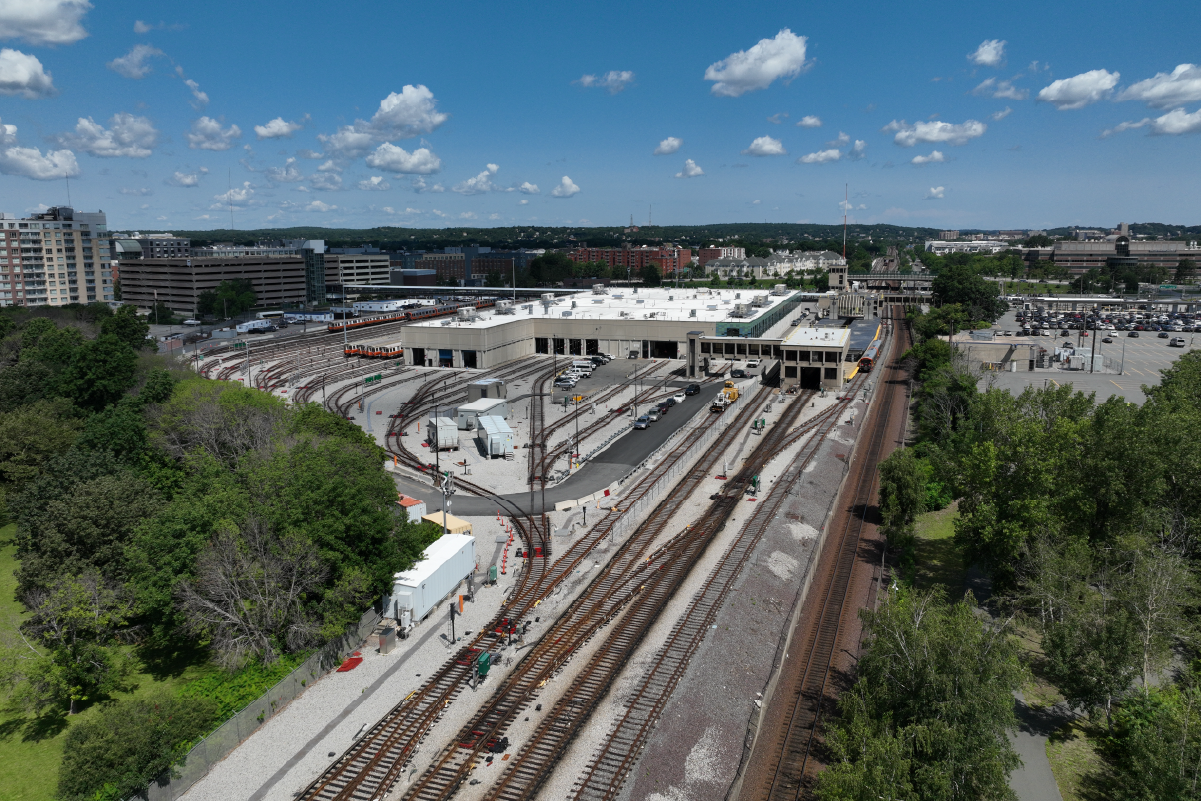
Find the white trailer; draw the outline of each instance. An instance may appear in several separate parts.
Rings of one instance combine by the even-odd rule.
[[[459,450],[459,428],[453,419],[444,416],[435,418],[431,415],[428,421],[427,434],[427,440],[431,449],[442,450],[452,449]]]
[[[247,333],[258,330],[265,330],[273,324],[271,320],[263,319],[258,319],[237,324],[235,330],[239,333]]]
[[[412,622],[420,621],[441,601],[456,590],[460,583],[474,572],[476,562],[474,537],[466,534],[445,534],[424,550],[422,559],[409,570],[396,573],[391,596],[385,600],[385,616],[400,620],[407,616]]]
[[[476,425],[476,440],[485,454],[490,457],[505,456],[514,448],[515,434],[502,417],[492,416],[482,416],[477,418]]]
[[[505,399],[493,398],[482,398],[458,407],[455,415],[457,426],[460,430],[472,431],[476,430],[476,422],[478,418],[488,416],[508,418],[509,414],[509,408]]]

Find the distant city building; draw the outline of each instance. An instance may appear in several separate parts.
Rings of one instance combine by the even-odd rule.
[[[1201,249],[1196,242],[1170,241],[1130,241],[1128,237],[1111,235],[1104,240],[1086,241],[1058,241],[1054,243],[1051,257],[1056,266],[1063,267],[1073,274],[1081,274],[1092,269],[1132,265],[1160,267],[1174,271],[1182,259],[1190,259],[1201,263]]]
[[[69,207],[52,207],[43,212],[22,218],[6,213],[0,215],[0,306],[25,306],[114,301],[114,283],[105,212],[78,212]]]
[[[1075,229],[1074,233],[1077,240],[1079,241],[1098,240],[1102,239],[1110,233],[1099,229]]]
[[[939,239],[944,240],[955,240],[960,238],[960,231],[956,230],[945,230],[939,232]]]
[[[304,280],[304,299],[305,305],[314,307],[327,305],[325,261],[325,247],[324,240],[308,240],[292,243],[297,245],[297,249],[302,261]]]
[[[834,267],[845,267],[846,263],[842,256],[831,251],[784,251],[772,254],[768,258],[752,257],[735,259],[727,258],[712,260],[705,265],[705,275],[726,279],[732,277],[741,279],[752,278],[759,280],[785,277],[790,273],[799,274],[826,271]]]
[[[453,279],[460,282],[466,279],[466,256],[461,253],[427,253],[415,261],[414,269],[427,271],[432,269],[439,280]]]
[[[253,257],[276,256],[298,256],[300,251],[297,247],[283,243],[265,245],[261,243],[251,246],[243,246],[230,243],[216,243],[209,246],[196,247],[190,248],[189,255],[198,258]]]
[[[704,266],[709,262],[718,259],[742,259],[746,258],[745,247],[703,247],[698,250],[698,260],[699,266]]]
[[[997,238],[1003,240],[1013,241],[1027,238],[1027,233],[1022,230],[1004,230],[998,232]]]
[[[673,273],[690,265],[692,260],[691,249],[671,245],[655,247],[646,246],[638,247],[627,246],[619,248],[595,248],[581,247],[567,254],[571,260],[578,263],[589,262],[603,262],[611,268],[623,268],[633,271],[638,271],[651,264],[656,264],[664,274]]]
[[[925,241],[925,250],[939,255],[944,255],[948,253],[994,253],[1011,248],[1011,243],[1004,241],[983,239],[985,240],[957,241],[931,240]]]

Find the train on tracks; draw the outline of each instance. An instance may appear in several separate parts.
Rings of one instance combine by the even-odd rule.
[[[871,372],[874,367],[883,343],[881,339],[875,339],[859,359],[859,370],[865,372]]]
[[[396,337],[347,344],[344,348],[345,356],[358,356],[363,358],[396,359],[403,357],[404,350],[401,341]]]
[[[390,322],[410,322],[454,314],[460,309],[471,308],[479,309],[495,306],[496,298],[481,298],[475,300],[457,301],[430,306],[424,306],[362,319],[349,319],[338,322],[332,322],[326,327],[329,333],[348,332]]]

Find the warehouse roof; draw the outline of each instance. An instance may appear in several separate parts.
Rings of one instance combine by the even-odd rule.
[[[605,294],[579,293],[573,296],[558,297],[550,304],[537,300],[517,304],[513,314],[497,314],[491,309],[482,309],[476,321],[468,321],[455,317],[436,318],[415,323],[416,326],[435,327],[450,325],[461,327],[485,328],[532,317],[539,319],[590,319],[614,322],[650,320],[685,322],[751,322],[776,308],[798,293],[791,290],[781,295],[773,295],[767,290],[728,289],[610,288]],[[761,298],[762,306],[755,306],[751,303],[757,297]],[[742,316],[738,316],[738,304],[743,304]]]
[[[783,346],[816,347],[822,346],[831,347],[842,347],[846,345],[850,336],[850,329],[844,328],[816,327],[800,327],[789,333],[782,342]]]

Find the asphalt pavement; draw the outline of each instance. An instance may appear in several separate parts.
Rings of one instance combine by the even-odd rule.
[[[700,394],[688,397],[645,430],[631,429],[564,481],[546,490],[545,494],[525,492],[501,496],[529,514],[543,511],[542,500],[545,496],[546,510],[553,510],[556,502],[576,499],[604,489],[628,474],[668,440],[670,436],[698,414],[709,414],[709,404],[721,389],[721,382],[702,384]],[[442,507],[442,495],[431,486],[406,476],[397,476],[396,483],[401,492],[425,501],[429,512],[439,511]],[[496,502],[490,498],[457,494],[451,503],[451,511],[458,516],[489,515],[496,513]],[[667,386],[686,387],[689,381],[668,381]],[[518,455],[519,469],[524,470],[525,456]]]

